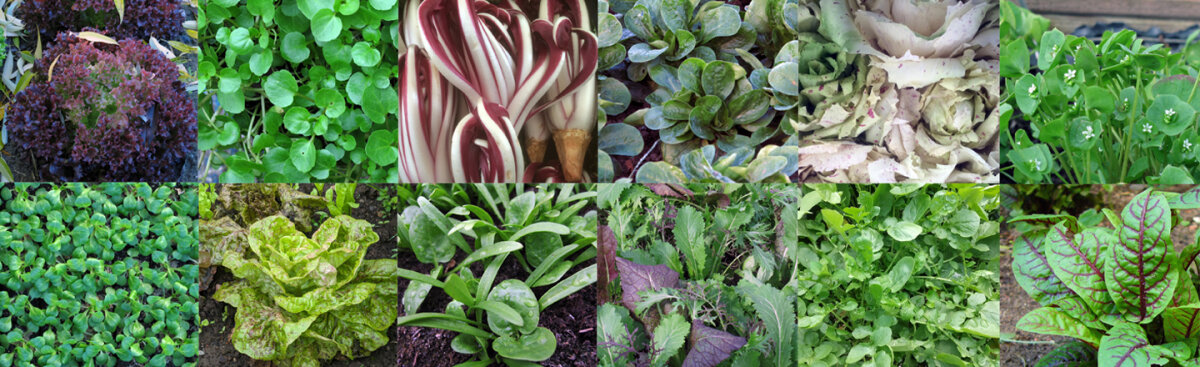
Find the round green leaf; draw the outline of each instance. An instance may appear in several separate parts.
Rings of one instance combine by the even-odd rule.
[[[609,47],[618,43],[622,34],[623,28],[621,24],[613,14],[605,13],[601,13],[599,20],[598,47],[601,48]]]
[[[780,93],[791,96],[799,96],[799,90],[798,78],[799,72],[799,63],[789,61],[775,66],[768,75],[768,79],[771,86],[774,90]]]
[[[659,39],[654,30],[653,22],[651,12],[646,6],[640,4],[635,6],[626,13],[624,17],[625,24],[625,28],[629,30],[639,38],[647,42]]]
[[[734,85],[734,70],[731,63],[724,61],[714,61],[708,63],[703,70],[701,82],[705,94],[709,96],[716,96],[723,100],[729,96],[733,89]]]
[[[290,106],[293,102],[294,96],[298,90],[297,82],[289,70],[280,70],[270,75],[262,85],[268,98],[271,103],[281,108]]]
[[[235,52],[239,54],[248,54],[254,46],[254,43],[250,36],[249,30],[239,27],[231,32],[229,36],[229,47]]]
[[[702,26],[701,34],[702,34],[701,43],[705,43],[714,38],[721,37],[731,36],[737,33],[741,26],[741,22],[737,8],[733,6],[721,6],[709,10],[704,13],[701,18]]]
[[[606,152],[611,155],[632,156],[639,154],[644,147],[644,142],[640,133],[637,128],[627,124],[621,123],[612,123],[604,126],[600,132],[600,138],[598,142],[599,150]]]
[[[230,68],[226,68],[221,70],[218,81],[218,90],[222,93],[228,93],[241,92],[242,80],[236,71]]]
[[[351,54],[355,64],[365,68],[373,67],[379,64],[381,60],[381,55],[379,51],[375,49],[368,42],[358,42],[352,47]]]
[[[362,97],[364,92],[369,84],[369,81],[367,77],[361,73],[357,72],[351,76],[347,82],[346,89],[348,99],[353,103],[357,105],[362,105]]]
[[[258,76],[264,75],[271,68],[273,61],[273,53],[268,50],[263,50],[251,56],[249,64],[251,72]]]
[[[348,16],[355,14],[359,10],[360,6],[360,0],[346,0],[341,3],[338,7],[338,12],[343,15]]]
[[[770,99],[764,90],[753,90],[736,97],[728,104],[729,112],[729,116],[733,124],[743,124],[755,121],[762,117],[767,111],[770,106]]]
[[[304,16],[305,18],[314,19],[317,13],[321,10],[332,10],[335,0],[297,0],[296,3],[297,7]]]
[[[317,154],[313,142],[306,139],[298,139],[293,142],[290,151],[290,155],[291,161],[294,167],[301,172],[310,172],[316,163]]]
[[[345,102],[342,96],[337,90],[331,89],[322,89],[316,93],[315,100],[318,106],[323,110],[325,115],[330,118],[339,118],[346,110]]]
[[[557,340],[553,332],[546,328],[542,327],[538,327],[533,333],[516,337],[509,335],[502,336],[493,342],[493,347],[500,356],[507,358],[516,360],[536,362],[548,359],[554,354],[556,348]]]
[[[268,23],[272,23],[275,15],[275,9],[273,0],[247,0],[247,10],[250,14],[262,17],[263,21]]]
[[[286,60],[293,63],[299,63],[308,59],[311,53],[308,47],[307,37],[300,33],[296,32],[290,32],[284,36],[280,51]]]
[[[217,95],[218,102],[225,111],[232,114],[237,114],[243,112],[245,109],[245,101],[243,93],[240,91],[230,93],[220,92]]]
[[[606,114],[611,115],[616,115],[626,110],[632,98],[630,93],[623,83],[615,78],[607,78],[599,82],[599,104]]]
[[[1160,132],[1169,136],[1175,136],[1180,134],[1194,123],[1195,110],[1187,103],[1174,95],[1160,95],[1154,101],[1151,106],[1146,110],[1146,118],[1155,123],[1159,129],[1155,133]]]
[[[240,136],[239,126],[235,123],[227,121],[222,128],[222,130],[217,140],[221,145],[230,145],[237,141]]]
[[[328,42],[338,37],[342,31],[342,21],[329,9],[321,9],[315,13],[312,19],[311,25],[314,38],[319,42]]]
[[[377,130],[372,133],[368,139],[366,147],[366,152],[369,158],[378,165],[385,166],[395,163],[398,158],[398,148],[396,145],[396,136],[389,132],[381,130]]]
[[[597,63],[598,70],[607,70],[624,61],[626,54],[625,46],[621,44],[615,44],[610,46],[601,48],[599,51],[598,60],[598,65]]]
[[[643,63],[651,61],[667,51],[668,47],[655,48],[646,43],[638,43],[631,47],[628,52],[629,61],[637,63]]]
[[[377,10],[389,10],[397,5],[397,0],[370,0],[371,6]]]
[[[539,303],[531,289],[522,281],[515,279],[508,279],[494,286],[486,300],[504,303],[512,308],[520,315],[523,320],[522,326],[518,327],[497,316],[493,317],[490,312],[487,317],[488,325],[493,332],[502,335],[510,335],[518,333],[525,334],[533,332],[537,327],[539,319]]]
[[[288,131],[294,134],[301,135],[306,135],[309,133],[311,126],[310,120],[311,116],[309,112],[305,109],[300,107],[289,108],[284,116],[283,122]]]

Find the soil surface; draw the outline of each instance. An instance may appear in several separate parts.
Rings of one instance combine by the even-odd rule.
[[[202,322],[209,322],[202,329],[200,339],[201,356],[198,365],[203,366],[221,367],[244,366],[266,367],[272,365],[265,361],[255,361],[237,351],[230,340],[230,335],[235,325],[235,308],[226,304],[215,301],[211,298],[217,287],[213,286],[201,293],[200,309]],[[365,259],[395,259],[396,233],[395,214],[384,209],[379,199],[381,195],[378,190],[389,190],[394,194],[394,186],[358,184],[354,196],[360,207],[351,210],[351,216],[377,224],[374,229],[381,240],[369,247]],[[397,347],[397,339],[392,339],[388,344],[376,350],[367,357],[352,360],[334,360],[323,362],[322,366],[350,367],[369,366],[394,366],[394,357]],[[219,267],[212,284],[217,285],[234,280],[232,274],[223,267]],[[302,192],[310,192],[312,185],[299,185]]]
[[[1001,344],[1001,365],[1007,367],[1034,366],[1041,356],[1051,351],[1057,346],[1054,342],[1068,341],[1072,338],[1043,335],[1021,331],[1015,327],[1018,320],[1028,312],[1040,307],[1016,282],[1012,273],[1012,242],[1019,235],[1005,224],[1001,236],[1003,242],[1001,257],[1001,332],[1003,336]],[[1182,223],[1173,226],[1171,236],[1177,250],[1194,240],[1194,235],[1200,227],[1200,210],[1182,210],[1175,213],[1182,218]],[[1118,212],[1135,196],[1146,189],[1148,185],[1112,185],[1112,191],[1104,191],[1097,184],[1092,191],[1102,193],[1106,207]],[[1182,192],[1191,187],[1189,184],[1155,187],[1161,191]],[[1103,221],[1102,226],[1110,226],[1107,221]]]
[[[596,344],[596,309],[595,302],[596,286],[592,284],[557,302],[540,314],[539,325],[553,331],[557,339],[557,346],[553,357],[538,364],[548,367],[589,367],[597,365]],[[397,365],[401,367],[449,367],[471,360],[472,356],[454,352],[450,345],[457,333],[440,329],[402,326],[397,328],[397,340],[404,340],[396,353]],[[446,306],[452,299],[441,290],[433,287],[417,312],[444,312]],[[506,279],[523,279],[529,275],[515,260],[508,259],[498,272],[496,284]],[[419,262],[409,250],[399,254],[399,267],[427,274],[433,269],[432,265]],[[473,274],[483,274],[483,262],[478,262],[469,266]],[[564,278],[592,264],[592,260],[579,265],[567,272]],[[409,283],[409,279],[399,278],[399,289],[402,296]],[[460,252],[449,263],[448,268],[464,259],[466,255]],[[539,297],[552,286],[533,288],[535,294]],[[403,317],[403,305],[397,303]]]

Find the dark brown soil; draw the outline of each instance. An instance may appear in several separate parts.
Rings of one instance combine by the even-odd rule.
[[[1001,333],[1013,341],[1001,341],[1001,366],[1033,366],[1045,354],[1054,349],[1058,345],[1050,343],[1037,343],[1051,341],[1058,342],[1071,340],[1071,338],[1042,335],[1017,330],[1015,325],[1020,318],[1028,312],[1041,306],[1031,299],[1015,281],[1011,268],[1012,260],[1011,245],[1018,234],[1005,226],[1000,238],[1005,242],[1002,247],[1001,296]],[[1200,210],[1182,210],[1175,213],[1184,221],[1172,228],[1172,240],[1178,250],[1194,240],[1194,235],[1200,227]],[[1146,189],[1148,185],[1112,185],[1112,191],[1103,191],[1098,184],[1092,190],[1103,193],[1106,207],[1119,212],[1132,198]],[[1190,185],[1175,185],[1155,188],[1164,191],[1181,192],[1191,187]],[[1106,220],[1102,225],[1109,226]]]
[[[595,324],[596,318],[595,296],[596,288],[594,284],[559,301],[541,313],[539,325],[553,331],[558,341],[557,349],[551,358],[538,364],[549,367],[588,367],[597,365]],[[471,356],[457,353],[449,345],[457,333],[433,328],[409,327],[398,327],[397,340],[404,340],[396,355],[398,367],[448,367],[471,360]],[[418,312],[443,312],[451,298],[438,288],[432,288]],[[496,282],[511,278],[523,279],[529,274],[513,260],[508,260],[499,270]],[[426,273],[432,269],[432,265],[419,262],[411,252],[400,253],[398,261],[400,268]],[[483,263],[477,263],[469,266],[474,274],[483,274]],[[401,277],[399,281],[401,296],[408,285],[409,280]],[[571,269],[566,277],[594,263],[588,262]],[[540,297],[550,286],[534,288],[535,294]],[[467,255],[458,252],[450,264],[455,264]],[[398,303],[402,314],[404,308]]]
[[[236,309],[226,304],[212,300],[211,297],[217,287],[213,286],[201,293],[201,320],[211,323],[202,328],[200,339],[201,355],[198,366],[228,367],[235,366],[270,366],[269,362],[252,360],[235,349],[229,338],[235,324],[234,318]],[[385,210],[379,200],[380,194],[378,190],[394,190],[393,186],[359,184],[354,195],[360,207],[352,210],[351,215],[356,218],[366,220],[376,224],[374,229],[381,239],[370,247],[365,257],[369,259],[395,259],[396,233],[395,213]],[[373,352],[367,357],[354,360],[336,360],[323,362],[322,366],[341,366],[348,367],[371,366],[394,366],[393,358],[397,348],[397,339],[392,339],[390,343]],[[220,284],[234,280],[232,273],[220,266],[212,284]],[[301,185],[300,191],[308,192],[312,189],[312,185]]]

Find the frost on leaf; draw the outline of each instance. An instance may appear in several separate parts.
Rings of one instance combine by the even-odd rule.
[[[720,330],[705,326],[701,320],[695,318],[692,322],[692,330],[689,339],[692,348],[683,362],[683,367],[713,367],[730,357],[731,353],[739,349],[746,344],[746,339]]]

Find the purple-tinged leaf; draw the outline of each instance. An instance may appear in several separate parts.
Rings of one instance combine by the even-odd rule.
[[[1101,340],[1101,334],[1089,328],[1080,321],[1068,314],[1056,308],[1048,307],[1042,307],[1026,313],[1017,323],[1017,328],[1025,331],[1042,334],[1066,336],[1082,340],[1097,345]]]
[[[683,363],[682,367],[714,367],[730,357],[731,353],[739,349],[746,344],[746,339],[711,327],[705,326],[701,320],[695,318],[692,322],[692,329],[689,339],[691,347]]]
[[[1200,300],[1194,285],[1189,282],[1180,282],[1176,287],[1175,293],[1168,308],[1162,312],[1164,332],[1167,342],[1177,341],[1195,337],[1200,331],[1200,305],[1196,305]]]
[[[1116,325],[1109,330],[1108,334],[1103,337],[1099,345],[1099,361],[1101,366],[1122,367],[1147,367],[1166,364],[1167,360],[1157,351],[1151,348],[1146,334],[1141,325],[1123,322]]]
[[[1035,367],[1093,367],[1097,365],[1097,352],[1096,348],[1080,341],[1072,341],[1061,345],[1045,355],[1038,361]]]
[[[1041,246],[1055,274],[1065,285],[1082,298],[1093,311],[1100,314],[1111,308],[1112,301],[1105,285],[1105,264],[1110,256],[1109,248],[1116,239],[1104,228],[1093,228],[1073,236],[1069,233],[1062,222],[1050,228]]]
[[[632,311],[636,311],[636,306],[641,300],[640,292],[647,290],[655,290],[665,288],[674,288],[678,286],[679,280],[679,274],[665,265],[643,265],[618,257],[616,263],[621,282],[622,294],[622,304]]]
[[[1164,196],[1146,191],[1136,196],[1121,212],[1122,224],[1118,230],[1118,242],[1110,246],[1112,263],[1107,267],[1106,284],[1118,312],[1128,321],[1138,323],[1149,323],[1168,306],[1177,282],[1175,253],[1171,247],[1171,213]]]
[[[453,175],[456,182],[513,182],[523,175],[521,171],[524,167],[523,158],[517,136],[505,109],[497,104],[484,102],[483,105],[476,105],[474,111],[460,122],[453,133],[451,143],[451,158]]]
[[[1193,209],[1200,208],[1200,186],[1195,186],[1169,201],[1169,205],[1171,209]]]
[[[450,160],[452,131],[456,122],[459,98],[457,92],[432,64],[423,50],[411,45],[408,52],[400,57],[401,72],[399,82],[399,173],[401,182],[425,183],[454,182]]]
[[[1060,299],[1075,295],[1071,291],[1054,273],[1049,261],[1043,251],[1041,244],[1045,238],[1044,231],[1038,231],[1034,233],[1023,234],[1018,237],[1013,245],[1013,263],[1012,270],[1017,283],[1036,301],[1044,306],[1049,305]]]
[[[597,229],[598,238],[597,243],[598,252],[597,256],[598,274],[598,287],[600,294],[600,300],[604,302],[610,301],[608,289],[610,281],[616,277],[617,273],[615,251],[617,247],[617,241],[611,228],[605,225],[599,225]]]
[[[1191,266],[1200,253],[1200,232],[1196,232],[1196,238],[1192,243],[1188,245],[1181,251],[1179,259],[1178,258],[1179,264],[1178,269],[1185,271]]]

